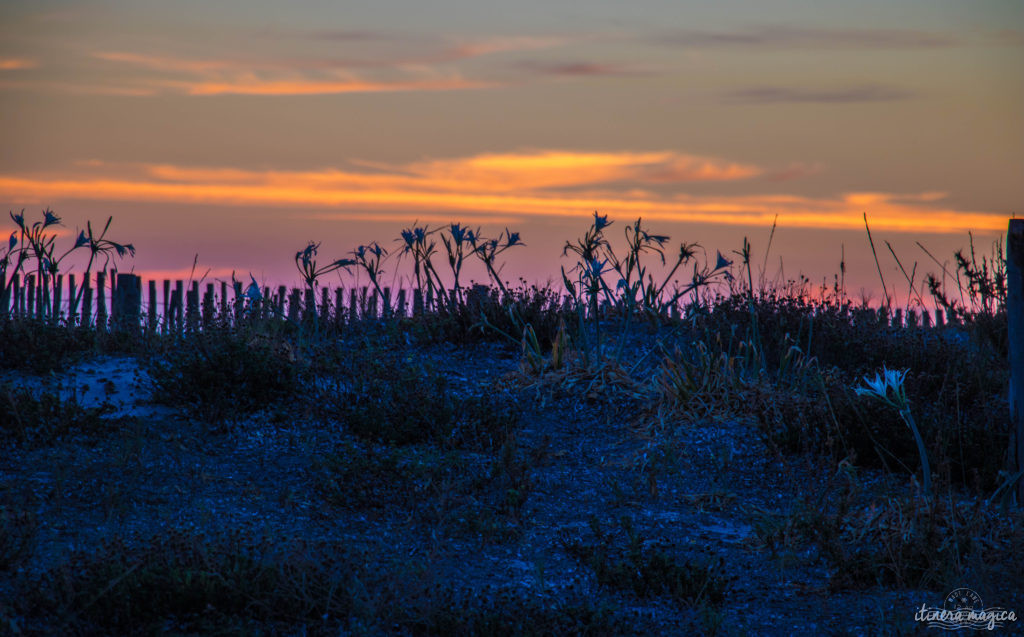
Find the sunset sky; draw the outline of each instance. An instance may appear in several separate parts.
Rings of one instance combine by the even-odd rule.
[[[663,0],[569,2],[456,0],[351,2],[36,2],[0,3],[0,204],[33,217],[48,205],[64,218],[68,231],[114,216],[110,237],[136,245],[135,271],[160,276],[187,274],[195,254],[214,277],[250,272],[265,282],[296,283],[293,255],[310,240],[322,241],[321,257],[336,258],[373,239],[393,249],[400,230],[414,223],[464,222],[494,235],[508,226],[520,232],[528,247],[510,251],[505,276],[540,281],[557,274],[563,242],[582,233],[595,210],[616,220],[612,236],[640,215],[658,232],[729,254],[748,236],[762,255],[774,217],[779,219],[767,275],[797,276],[831,277],[845,252],[850,285],[873,289],[877,276],[862,222],[866,211],[879,247],[887,239],[905,263],[936,270],[916,241],[944,260],[966,244],[969,229],[985,253],[1024,203],[1024,3],[1014,0],[719,1]],[[896,263],[883,247],[882,266],[896,278]]]

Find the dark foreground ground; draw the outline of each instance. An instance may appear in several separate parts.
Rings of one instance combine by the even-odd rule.
[[[465,345],[391,343],[358,362],[368,369],[304,377],[302,388],[290,394],[268,393],[262,405],[236,406],[254,393],[206,381],[214,392],[189,399],[180,384],[154,382],[152,361],[136,356],[96,356],[47,377],[9,372],[5,389],[46,385],[76,391],[79,409],[103,408],[65,432],[9,442],[0,451],[0,634],[592,634],[880,635],[940,633],[914,620],[921,606],[940,607],[956,585],[978,590],[985,604],[1024,612],[1020,520],[972,545],[964,538],[988,512],[967,494],[944,488],[941,505],[923,505],[907,471],[878,469],[810,454],[782,453],[762,435],[753,394],[712,406],[713,387],[683,407],[651,400],[635,369],[658,363],[658,355],[643,361],[643,345],[615,363],[576,363],[539,374],[524,367],[520,348],[492,343]],[[282,362],[301,363],[304,353],[273,351]],[[996,631],[1010,635],[1024,627],[1019,620]],[[954,524],[925,523],[943,515]],[[935,552],[922,558],[920,544]]]

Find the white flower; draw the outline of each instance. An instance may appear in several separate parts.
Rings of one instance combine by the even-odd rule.
[[[866,375],[863,380],[867,387],[858,387],[854,388],[856,395],[861,396],[865,395],[875,397],[898,408],[902,409],[906,407],[907,401],[903,384],[909,369],[901,370],[890,370],[883,366],[881,375],[876,372],[874,379],[869,379]],[[891,388],[894,396],[890,399],[889,392]]]
[[[904,381],[909,369],[901,370],[890,370],[883,366],[881,375],[876,372],[874,379],[869,379],[866,375],[863,380],[867,387],[854,387],[855,395],[862,396],[866,395],[874,397],[899,411],[900,417],[913,433],[917,445],[922,467],[924,495],[929,498],[931,494],[931,476],[927,453],[922,436],[917,427],[910,409],[904,386]],[[893,393],[892,397],[888,394],[891,388]]]

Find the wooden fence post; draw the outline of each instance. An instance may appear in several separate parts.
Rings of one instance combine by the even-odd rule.
[[[397,298],[396,311],[399,317],[403,317],[403,318],[407,315],[406,310],[406,290],[402,287],[398,292]]]
[[[287,317],[290,322],[298,322],[301,317],[300,302],[301,304],[301,291],[297,288],[292,288],[292,289],[288,298],[288,304]]]
[[[186,291],[185,315],[186,329],[190,332],[198,331],[199,325],[199,302],[200,302],[198,282],[193,281],[190,288]]]
[[[64,275],[62,274],[57,274],[54,279],[53,288],[53,294],[52,317],[55,322],[59,319],[62,311],[62,290]]]
[[[176,333],[180,331],[182,327],[182,323],[181,316],[183,291],[179,281],[177,286],[172,290],[168,307],[167,314],[170,317],[167,323],[171,331]]]
[[[303,320],[315,320],[318,315],[317,310],[315,296],[315,289],[308,287],[306,287],[303,294],[304,298],[304,306],[302,314]]]
[[[207,283],[203,297],[201,318],[203,329],[211,327],[215,316],[215,287],[213,283]]]
[[[76,295],[77,291],[75,276],[73,273],[68,273],[68,324],[73,326],[80,323],[77,319],[77,313],[78,311]]]
[[[1015,473],[1024,470],[1024,219],[1011,219],[1008,227],[1006,261],[1007,269],[1007,287],[1008,345],[1010,372],[1009,405],[1013,435],[1011,439],[1015,440],[1015,449],[1011,449],[1010,455],[1015,461],[1011,469]],[[1024,507],[1024,478],[1017,481],[1017,504]]]
[[[344,309],[344,289],[338,286],[335,290],[334,324],[338,327],[342,326],[345,322]]]
[[[413,316],[422,316],[424,309],[424,302],[422,289],[417,287],[413,291]]]
[[[19,307],[21,292],[20,275],[15,274],[12,280],[10,291],[11,299],[10,312],[12,317],[16,317],[20,315],[20,305]]]
[[[131,274],[117,273],[112,302],[114,323],[117,330],[138,330],[141,313],[141,277]]]
[[[110,319],[111,323],[116,323],[118,318],[117,315],[117,308],[115,304],[116,294],[117,270],[113,268],[109,272],[110,294]]]
[[[25,287],[27,291],[27,302],[28,316],[30,319],[35,317],[35,296],[36,290],[35,277],[34,273],[26,276],[25,283]]]
[[[107,325],[107,312],[105,295],[106,281],[106,273],[103,271],[98,271],[96,275],[96,322],[97,328],[105,330]]]
[[[83,277],[81,292],[82,305],[80,325],[87,327],[92,327],[93,307],[93,294],[91,278],[87,272]]]
[[[151,333],[155,333],[157,329],[157,305],[158,301],[157,292],[157,285],[155,280],[150,280],[148,283],[149,303],[147,310],[147,328]]]
[[[40,279],[40,285],[39,298],[40,300],[39,315],[41,319],[54,319],[56,318],[51,311],[52,307],[52,302],[50,292],[51,278],[49,274],[43,273]]]
[[[243,293],[243,285],[241,281],[233,281],[233,291],[234,295],[233,300],[233,308],[234,324],[236,327],[240,325],[242,317],[244,300]]]
[[[175,290],[177,295],[176,316],[177,326],[180,331],[183,327],[184,323],[183,320],[184,304],[185,300],[184,291],[184,281],[180,280],[176,280],[175,285]]]

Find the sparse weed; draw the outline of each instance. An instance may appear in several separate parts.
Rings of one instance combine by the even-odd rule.
[[[0,369],[29,371],[36,374],[45,374],[64,369],[77,358],[85,354],[99,349],[101,341],[97,331],[86,328],[57,325],[47,321],[24,319],[15,320],[0,317]]]
[[[48,386],[38,390],[14,386],[9,383],[0,383],[0,438],[14,443],[38,446],[51,444],[69,435],[80,434],[93,437],[114,431],[124,426],[126,418],[111,418],[113,407],[106,403],[91,407],[84,407],[78,400],[74,390],[67,391],[58,386]]]
[[[591,529],[597,544],[587,544],[576,538],[564,536],[561,543],[567,551],[590,567],[601,585],[628,590],[640,597],[665,595],[698,606],[703,604],[718,605],[723,602],[731,580],[724,575],[722,559],[708,556],[681,560],[676,556],[674,547],[664,543],[648,542],[636,531],[628,517],[622,520],[623,533],[619,539],[614,533],[603,532],[597,520],[591,519]]]
[[[830,585],[835,590],[881,585],[902,588],[951,588],[962,582],[970,569],[980,578],[984,570],[986,577],[1011,578],[1019,566],[1019,552],[1014,549],[1014,542],[1019,540],[1020,514],[1016,513],[1007,520],[1005,513],[986,507],[982,501],[955,503],[945,496],[929,499],[896,496],[874,501],[865,506],[852,506],[848,498],[840,496],[836,509],[818,518],[812,528],[816,543],[833,566]]]
[[[395,508],[414,511],[421,522],[430,525],[439,525],[448,532],[466,533],[501,541],[515,537],[517,522],[531,489],[528,466],[521,458],[514,441],[510,437],[489,463],[460,451],[443,451],[432,445],[394,447],[344,439],[334,451],[315,462],[312,472],[317,488],[327,502],[334,506],[360,510]]]
[[[325,629],[348,615],[352,609],[350,564],[339,554],[312,554],[229,536],[211,541],[184,532],[173,532],[140,544],[111,541],[94,552],[74,554],[67,562],[26,581],[17,604],[41,632],[87,634],[134,634],[169,630],[187,632],[251,632],[276,626],[278,630],[303,625]]]
[[[456,448],[489,450],[499,448],[518,422],[518,409],[499,393],[459,396],[452,389],[448,380],[428,363],[414,359],[413,354],[368,350],[363,352],[353,352],[351,358],[340,362],[340,369],[334,380],[319,392],[316,402],[322,416],[341,425],[346,430],[365,440],[400,445],[430,442],[446,448]]]
[[[278,405],[299,392],[304,369],[300,354],[287,338],[253,332],[221,331],[208,330],[175,340],[165,352],[154,352],[146,359],[147,367],[154,386],[153,397],[156,402],[173,406],[184,406],[190,415],[201,419],[214,428],[221,427],[246,414]]]
[[[10,507],[6,505],[0,505],[0,570],[12,572],[30,558],[35,546],[37,532],[39,525],[37,517],[32,511],[19,507]]]

